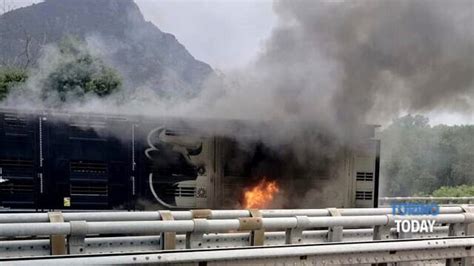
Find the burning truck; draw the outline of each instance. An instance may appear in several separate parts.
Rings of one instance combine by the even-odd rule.
[[[303,155],[304,161],[294,151],[292,141],[279,145],[266,141],[274,132],[273,126],[259,123],[197,119],[190,121],[174,118],[161,118],[47,111],[23,111],[3,109],[0,114],[0,206],[6,208],[51,209],[69,209],[204,208],[222,208],[373,207],[377,204],[380,141],[374,138],[375,126],[365,126],[362,134],[349,146],[340,146],[329,154],[324,147],[314,149],[302,139],[300,144],[313,153]],[[309,130],[306,136],[310,138],[324,138]]]

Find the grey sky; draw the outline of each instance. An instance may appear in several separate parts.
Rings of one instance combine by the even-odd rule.
[[[276,19],[272,9],[272,0],[229,0],[225,1],[215,0],[164,0],[160,1],[148,0],[136,0],[146,19],[151,21],[163,31],[173,33],[181,43],[185,45],[192,55],[198,59],[209,63],[212,67],[224,70],[241,66],[250,61],[262,46],[263,42],[270,34]]]
[[[10,11],[10,10],[25,6],[27,6],[35,3],[42,2],[42,0],[0,0],[0,14],[4,12],[5,11]]]

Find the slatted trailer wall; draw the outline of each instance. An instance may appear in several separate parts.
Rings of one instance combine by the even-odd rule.
[[[72,116],[58,117],[49,116],[45,137],[48,141],[46,159],[48,164],[46,174],[52,190],[49,194],[49,201],[53,208],[71,207],[77,209],[100,209],[116,207],[130,199],[129,187],[129,181],[131,174],[131,123],[125,119],[101,116]]]
[[[39,166],[38,149],[38,129],[38,120],[31,116],[22,114],[5,112],[0,114],[0,176],[3,181],[0,185],[0,205],[3,205],[22,208],[31,208],[35,206],[38,200],[38,193],[41,188],[40,180],[36,173]]]

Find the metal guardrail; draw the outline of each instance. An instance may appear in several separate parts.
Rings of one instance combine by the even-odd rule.
[[[104,237],[85,237],[86,254],[137,252],[153,252],[161,249],[161,238],[158,234],[151,236],[126,236]],[[30,256],[47,256],[51,254],[50,239],[32,239],[27,241],[23,240],[8,240],[0,241],[0,253],[3,258],[10,258]],[[243,247],[248,246],[250,242],[250,233],[241,233],[213,234],[203,234],[203,247],[207,249],[216,248]],[[373,240],[373,228],[366,229],[343,229],[342,242],[354,242],[369,241]],[[306,243],[310,244],[327,243],[328,230],[312,230],[302,232],[301,239],[298,243]],[[286,236],[285,232],[265,232],[264,237],[264,244],[269,246],[276,245],[284,245],[286,241]],[[447,237],[449,229],[448,226],[435,227],[434,233],[428,234],[413,234],[413,238],[432,238]],[[177,234],[175,242],[175,249],[180,250],[186,249],[186,236],[183,234]],[[398,239],[399,237],[396,231],[393,228],[390,233],[389,239]]]
[[[115,211],[109,212],[63,212],[64,222],[75,221],[156,221],[162,219],[162,212],[158,211],[141,211],[133,212]],[[197,216],[209,219],[228,219],[252,217],[250,210],[191,210],[189,211],[171,211],[170,213],[175,220],[187,220],[192,219]],[[269,218],[276,217],[287,217],[306,216],[310,217],[331,216],[330,209],[275,209],[271,210],[260,210],[261,216]],[[50,222],[48,213],[0,213],[0,223]],[[363,216],[392,214],[392,208],[347,208],[343,209],[334,209],[342,216]],[[465,212],[462,206],[449,206],[440,208],[440,214],[457,214]]]
[[[239,263],[245,265],[268,265],[272,263],[280,265],[339,265],[370,264],[418,261],[430,261],[432,266],[433,260],[445,261],[447,265],[471,265],[470,257],[474,257],[474,250],[470,247],[474,246],[474,238],[448,238],[432,240],[422,239],[416,239],[392,241],[382,241],[355,243],[333,244],[294,245],[290,247],[285,246],[256,247],[221,249],[149,252],[136,254],[123,254],[113,255],[58,257],[54,258],[50,257],[8,260],[8,265],[29,265],[33,264],[50,265],[85,264],[105,264],[109,265],[128,264],[146,264],[150,263],[159,264],[198,265],[235,265]]]
[[[333,209],[283,210],[206,210],[180,211],[132,212],[28,213],[0,214],[0,262],[11,262],[11,258],[68,254],[73,255],[113,254],[135,252],[161,252],[172,249],[200,249],[231,248],[237,247],[286,245],[292,249],[300,244],[335,243],[357,242],[362,245],[381,240],[389,241],[406,238],[421,239],[472,235],[470,225],[474,223],[474,207],[466,206],[440,207],[440,215],[429,217],[436,222],[435,231],[429,234],[423,233],[405,234],[397,233],[394,228],[396,219],[423,220],[427,216],[408,216],[392,215],[392,208],[366,209]],[[470,251],[462,253],[453,253],[461,257],[465,254],[471,255]],[[255,256],[256,261],[262,259]],[[122,261],[128,261],[128,256]]]
[[[281,230],[298,228],[303,230],[314,228],[326,228],[339,226],[353,228],[367,228],[377,226],[395,226],[394,220],[399,219],[404,219],[417,220],[426,219],[426,216],[411,216],[374,215],[370,216],[348,216],[326,217],[309,217],[305,216],[289,217],[248,219],[244,218],[210,220],[204,219],[182,220],[158,221],[120,221],[98,222],[74,221],[59,223],[8,223],[0,225],[0,237],[16,237],[50,235],[73,235],[80,226],[81,233],[86,235],[91,234],[99,235],[116,234],[132,235],[133,234],[155,234],[158,232],[165,232],[188,233],[192,232],[213,233],[236,231],[247,231],[263,229],[266,230]],[[470,223],[474,222],[474,214],[441,214],[430,218],[439,224]]]

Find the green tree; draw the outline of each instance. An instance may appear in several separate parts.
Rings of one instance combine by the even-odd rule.
[[[464,185],[460,185],[462,186],[451,187],[447,187],[445,186],[441,187],[433,192],[431,196],[438,197],[463,197],[474,196],[474,186]]]
[[[383,193],[390,196],[400,196],[429,195],[441,187],[453,187],[463,185],[474,185],[474,126],[451,126],[441,125],[433,127],[429,126],[429,121],[426,117],[408,115],[397,119],[381,133],[382,146],[381,161],[382,181],[385,185]]]
[[[110,94],[119,89],[121,85],[121,78],[115,70],[109,67],[99,58],[94,56],[87,50],[82,42],[69,36],[60,43],[59,48],[60,61],[47,78],[43,88],[43,98],[45,99],[54,94],[58,96],[61,101],[65,101],[70,99],[79,100],[83,98],[86,94],[91,94],[99,96],[105,96]]]
[[[418,193],[422,193],[431,192],[435,187],[435,182],[433,182],[436,178],[430,166],[434,159],[432,156],[434,147],[433,143],[436,142],[436,137],[433,133],[429,125],[429,121],[426,117],[408,115],[401,118],[394,120],[392,124],[381,133],[382,146],[381,160],[382,168],[382,173],[385,183],[385,193],[389,195],[408,196]]]
[[[474,126],[438,126],[433,129],[437,130],[440,137],[437,153],[439,157],[437,167],[438,175],[440,178],[439,186],[449,186],[470,185],[474,184]]]
[[[0,101],[6,98],[11,89],[19,84],[24,82],[27,78],[27,75],[26,70],[20,68],[4,67],[0,69]]]

